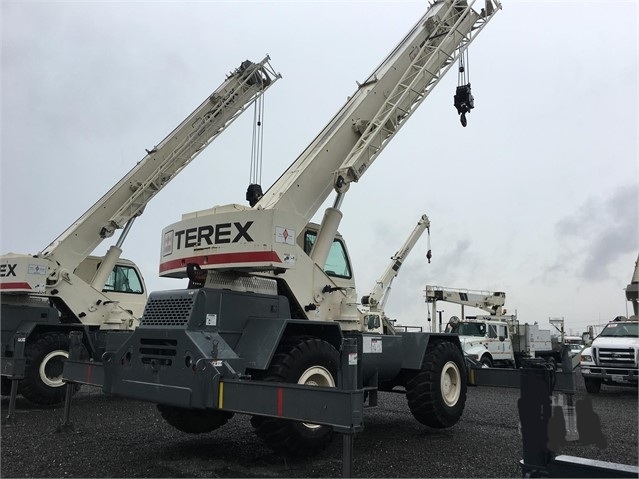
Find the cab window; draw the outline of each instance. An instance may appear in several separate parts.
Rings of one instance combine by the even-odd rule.
[[[502,325],[500,325],[499,328],[499,337],[508,338],[508,330],[506,326]]]
[[[352,275],[345,247],[343,243],[340,239],[336,238],[331,246],[324,268],[324,272],[329,276],[344,278],[351,278]],[[316,232],[310,231],[306,231],[304,239],[304,252],[309,255],[315,242],[317,236]]]
[[[120,265],[116,265],[110,274],[103,289],[104,292],[111,292],[137,294],[142,294],[143,292],[142,283],[135,268],[128,266]]]
[[[488,337],[491,338],[497,338],[497,333],[495,325],[488,325]]]

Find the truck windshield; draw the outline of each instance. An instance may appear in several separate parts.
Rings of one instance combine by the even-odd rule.
[[[635,337],[639,336],[639,323],[609,323],[604,329],[599,336],[606,337]]]
[[[486,329],[484,323],[459,323],[457,334],[461,335],[470,336],[477,336],[484,337]]]

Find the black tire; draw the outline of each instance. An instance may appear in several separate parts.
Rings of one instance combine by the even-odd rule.
[[[54,406],[63,402],[66,394],[65,382],[61,379],[64,361],[69,357],[69,338],[64,332],[47,332],[28,340],[25,349],[25,377],[20,383],[19,393],[31,403],[41,406]],[[82,357],[88,357],[88,353],[83,348]],[[74,389],[75,393],[81,385],[77,385]]]
[[[313,385],[320,387],[335,387],[339,360],[339,354],[333,346],[323,340],[312,338],[302,338],[297,341],[287,343],[278,349],[263,380]],[[302,457],[316,454],[327,447],[333,439],[333,429],[329,426],[305,423],[281,419],[253,416],[251,421],[256,433],[270,449],[281,454]]]
[[[595,378],[584,378],[584,382],[585,386],[587,392],[591,394],[597,394],[600,392],[602,383],[601,379]]]
[[[493,363],[492,358],[488,355],[484,355],[483,357],[482,355],[481,361],[480,361],[482,365],[488,368],[492,368],[493,367]]]
[[[175,428],[181,431],[194,434],[207,433],[215,430],[227,423],[230,418],[233,417],[233,413],[229,412],[209,409],[204,410],[200,409],[189,409],[178,407],[158,404],[157,408],[166,422]]]
[[[409,407],[416,420],[425,425],[436,428],[445,428],[453,426],[461,417],[465,406],[467,389],[466,372],[463,356],[459,348],[452,342],[444,341],[438,343],[431,349],[426,352],[421,371],[415,374],[406,384],[406,393]]]

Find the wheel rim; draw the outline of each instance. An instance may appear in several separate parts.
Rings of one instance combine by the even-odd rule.
[[[461,394],[461,375],[459,369],[455,363],[450,361],[443,366],[440,382],[441,393],[444,401],[448,406],[454,406],[457,402]]]
[[[62,379],[63,365],[63,361],[69,357],[68,352],[61,350],[57,350],[51,352],[46,355],[40,364],[39,369],[39,375],[41,380],[46,386],[53,387],[60,387],[64,385],[64,381]]]
[[[305,371],[300,377],[298,381],[298,384],[304,385],[326,387],[335,387],[335,383],[333,378],[329,371],[325,368],[321,366],[313,366]]]
[[[323,387],[335,387],[335,382],[332,376],[328,370],[321,366],[313,366],[305,371],[300,377],[297,384],[303,385]],[[317,429],[323,426],[311,423],[310,423],[301,423],[306,427],[310,429]]]

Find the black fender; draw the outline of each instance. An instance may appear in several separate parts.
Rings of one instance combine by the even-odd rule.
[[[259,318],[251,318],[247,323],[235,348],[236,354],[246,360],[246,365],[248,369],[267,370],[277,348],[286,338],[296,336],[309,336],[321,339],[329,343],[339,351],[341,347],[343,336],[339,324],[331,321],[313,321],[275,318],[271,319]]]

